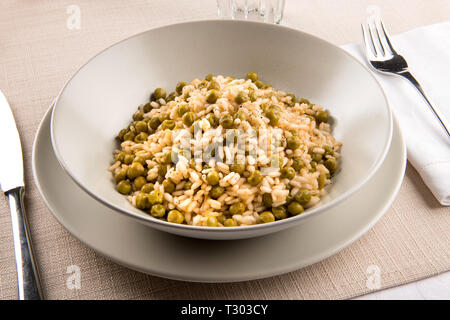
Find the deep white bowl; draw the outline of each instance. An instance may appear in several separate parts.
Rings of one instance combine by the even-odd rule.
[[[52,116],[51,135],[55,153],[61,165],[77,184],[94,198],[121,213],[157,229],[184,236],[209,239],[238,239],[258,236],[278,231],[301,223],[313,215],[324,212],[356,191],[369,180],[382,163],[390,145],[392,134],[392,115],[383,91],[375,79],[365,67],[342,49],[318,38],[300,31],[276,25],[242,21],[213,20],[183,23],[150,30],[117,43],[94,57],[77,72],[64,87],[56,101]],[[138,105],[147,102],[149,95],[156,87],[171,88],[180,80],[189,81],[195,78],[202,78],[209,73],[244,77],[248,71],[257,71],[263,80],[280,90],[290,92],[322,105],[329,110],[334,119],[333,135],[343,143],[340,171],[333,179],[333,184],[327,187],[328,193],[317,206],[298,216],[267,224],[230,228],[212,228],[173,224],[156,219],[133,207],[124,196],[116,192],[111,175],[107,170],[112,160],[112,151],[118,146],[115,137],[120,129],[126,126]]]

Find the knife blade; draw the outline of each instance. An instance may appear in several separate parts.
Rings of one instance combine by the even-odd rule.
[[[15,188],[24,186],[23,160],[21,144],[19,135],[13,115],[9,105],[3,93],[0,90],[0,137],[3,137],[0,141],[0,149],[5,151],[8,156],[0,157],[0,188],[5,193]]]
[[[23,200],[25,188],[22,149],[19,134],[13,114],[5,95],[0,91],[0,137],[0,149],[7,152],[7,156],[0,157],[0,188],[8,198],[10,207],[16,266],[18,285],[18,295],[20,300],[41,300],[43,296],[40,285],[39,276],[33,254],[30,235],[27,220],[25,213]]]

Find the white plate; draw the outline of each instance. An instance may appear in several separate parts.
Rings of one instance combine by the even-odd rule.
[[[56,99],[52,115],[51,134],[55,155],[66,172],[90,195],[116,211],[160,230],[191,237],[211,239],[233,239],[253,237],[267,234],[298,225],[317,214],[322,213],[348,197],[366,183],[381,165],[388,150],[392,135],[392,116],[383,91],[371,72],[355,58],[337,46],[295,29],[269,24],[244,21],[233,21],[214,20],[181,23],[150,30],[124,40],[108,48],[87,62],[69,81]],[[302,214],[268,224],[259,224],[234,228],[207,228],[182,224],[176,224],[157,219],[133,206],[124,196],[116,191],[111,174],[107,169],[111,163],[113,150],[117,148],[117,142],[114,138],[129,122],[138,105],[147,102],[150,94],[156,87],[173,88],[178,81],[204,77],[208,73],[227,75],[243,78],[248,71],[257,71],[261,78],[276,87],[306,98],[329,109],[334,121],[333,134],[343,145],[339,172],[333,178],[333,184],[319,203]]]
[[[139,271],[163,277],[181,280],[205,282],[225,282],[249,280],[273,276],[292,271],[322,260],[343,249],[368,231],[388,209],[398,192],[403,179],[406,163],[406,154],[405,145],[397,123],[395,122],[392,144],[385,161],[371,180],[360,190],[351,197],[331,209],[325,214],[315,216],[296,227],[263,237],[242,240],[226,241],[211,241],[186,238],[155,230],[128,217],[117,213],[92,198],[76,185],[60,166],[54,155],[50,139],[50,112],[47,112],[38,130],[33,149],[33,172],[37,186],[46,204],[57,220],[73,235],[92,249],[120,264]]]

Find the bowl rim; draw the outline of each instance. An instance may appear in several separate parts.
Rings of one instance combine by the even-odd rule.
[[[71,75],[57,95],[51,105],[51,111],[50,134],[52,146],[57,160],[68,176],[83,190],[93,198],[113,210],[147,225],[160,225],[166,228],[188,231],[194,231],[204,233],[235,233],[253,230],[257,230],[281,227],[286,224],[290,224],[295,225],[301,221],[317,214],[323,213],[328,209],[350,197],[369,181],[378,170],[383,162],[389,150],[391,144],[393,132],[393,116],[391,107],[389,101],[385,92],[379,81],[366,65],[341,47],[321,38],[298,29],[287,26],[254,21],[242,20],[216,19],[199,19],[160,25],[129,36],[114,43],[106,47],[90,58]],[[326,45],[333,47],[342,52],[362,67],[373,79],[383,95],[389,123],[388,134],[388,138],[385,142],[383,151],[379,156],[371,170],[364,179],[354,186],[346,191],[338,197],[325,204],[310,208],[303,213],[289,218],[275,221],[270,223],[231,227],[207,227],[173,223],[155,218],[150,215],[145,216],[126,209],[112,203],[95,194],[74,175],[71,172],[69,166],[65,163],[56,143],[55,122],[55,111],[60,97],[76,75],[92,61],[97,57],[116,45],[142,35],[148,32],[171,27],[204,23],[242,24],[261,25],[269,28],[282,29],[292,32],[297,32],[302,34]]]

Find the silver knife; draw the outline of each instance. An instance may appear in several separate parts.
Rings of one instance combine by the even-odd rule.
[[[0,188],[9,199],[16,264],[18,283],[18,294],[20,300],[39,300],[43,299],[38,272],[33,256],[30,236],[23,203],[24,191],[24,183],[23,160],[21,144],[19,135],[11,109],[3,93],[0,90],[0,149],[6,151],[8,156],[4,156],[0,158]]]

